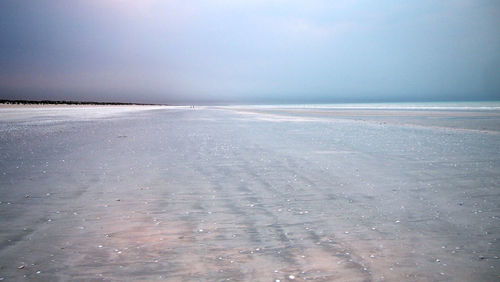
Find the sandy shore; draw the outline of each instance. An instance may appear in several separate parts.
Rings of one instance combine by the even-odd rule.
[[[103,118],[115,116],[128,113],[162,109],[180,108],[181,107],[165,106],[135,105],[66,105],[48,104],[44,105],[18,104],[0,104],[0,120],[6,122],[6,121],[15,122],[46,122],[60,121]]]
[[[84,108],[18,109],[0,109],[0,271],[3,281],[36,280],[67,280],[272,281],[277,280],[356,281],[494,281],[500,278],[500,191],[500,115],[498,111],[394,111],[362,111],[267,109],[205,107],[196,109],[169,107],[114,111],[117,106]]]

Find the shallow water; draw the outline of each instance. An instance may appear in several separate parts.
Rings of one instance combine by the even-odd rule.
[[[70,115],[53,111],[50,118],[33,110],[27,117],[7,118],[0,110],[0,277],[9,280],[29,279],[38,280],[222,280],[271,281],[276,280],[360,281],[497,280],[500,274],[499,218],[500,214],[500,112],[496,110],[377,109],[321,109],[281,107],[224,107],[170,108],[107,114],[105,106],[95,115]]]

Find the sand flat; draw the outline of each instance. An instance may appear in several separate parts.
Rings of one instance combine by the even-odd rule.
[[[62,121],[80,119],[92,119],[116,116],[121,114],[149,110],[175,108],[171,106],[128,105],[59,105],[50,105],[14,104],[0,104],[0,120],[4,122],[9,121],[13,122],[17,121],[21,122],[32,121]]]
[[[427,111],[349,110],[316,110],[238,107],[158,108],[115,112],[113,107],[99,107],[86,111],[32,109],[11,114],[0,109],[0,278],[7,280],[140,280],[198,281],[202,280],[271,281],[275,280],[356,281],[495,281],[500,276],[500,228],[500,143],[498,111]]]

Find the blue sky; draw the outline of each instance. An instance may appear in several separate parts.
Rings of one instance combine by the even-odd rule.
[[[458,100],[500,100],[500,1],[462,0],[438,1],[355,1],[215,0],[211,1],[109,0],[36,1],[4,0],[0,2],[0,98],[51,99],[180,103],[231,102],[257,103],[302,102]]]

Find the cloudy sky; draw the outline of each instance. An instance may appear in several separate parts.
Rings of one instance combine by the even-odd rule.
[[[256,103],[365,101],[462,100],[500,100],[500,0],[400,1],[368,1],[220,0],[106,0],[73,0],[45,1],[1,0],[0,5],[0,98],[21,99],[54,99],[180,103],[233,102]]]

